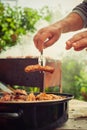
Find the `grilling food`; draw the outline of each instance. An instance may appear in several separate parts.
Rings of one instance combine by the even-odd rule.
[[[25,67],[25,72],[29,72],[38,71],[44,71],[52,73],[54,72],[54,68],[50,66],[42,66],[38,64],[34,65],[30,65]]]
[[[54,100],[59,99],[57,100],[62,99],[64,99],[64,97],[52,94],[41,93],[36,96],[36,100],[41,100],[39,101],[46,100]]]
[[[67,97],[53,94],[40,93],[36,95],[33,93],[32,92],[28,94],[27,93],[25,90],[17,89],[13,92],[15,93],[10,93],[4,92],[2,97],[0,98],[0,102],[7,101],[19,101],[17,102],[22,101],[39,101],[54,100],[61,100],[66,98]]]

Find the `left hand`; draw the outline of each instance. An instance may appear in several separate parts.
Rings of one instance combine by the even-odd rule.
[[[76,34],[71,38],[67,41],[66,42],[66,50],[68,50],[72,48],[73,47],[75,51],[80,51],[86,48],[87,48],[87,31],[83,31],[85,32],[81,32],[77,34]]]

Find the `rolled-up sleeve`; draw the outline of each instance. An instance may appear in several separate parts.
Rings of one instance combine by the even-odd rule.
[[[81,17],[83,20],[84,24],[84,28],[86,28],[87,26],[87,0],[84,0],[84,1],[73,9],[72,12],[78,13]]]

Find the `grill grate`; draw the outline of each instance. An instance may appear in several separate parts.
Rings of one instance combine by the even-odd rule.
[[[8,84],[12,86],[12,85],[16,85],[30,87],[28,86],[33,87],[39,87],[41,92],[42,90],[43,92],[43,78],[44,74],[38,71],[30,73],[28,73],[24,72],[24,68],[28,65],[33,65],[38,63],[38,59],[36,58],[29,58],[21,59],[23,58],[20,58],[16,59],[0,59],[0,81],[4,83]]]

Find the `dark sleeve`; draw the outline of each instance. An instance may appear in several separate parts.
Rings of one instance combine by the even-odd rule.
[[[82,17],[84,24],[84,28],[86,28],[87,26],[87,0],[85,0],[77,6],[72,10],[72,12],[76,12],[77,13]]]

